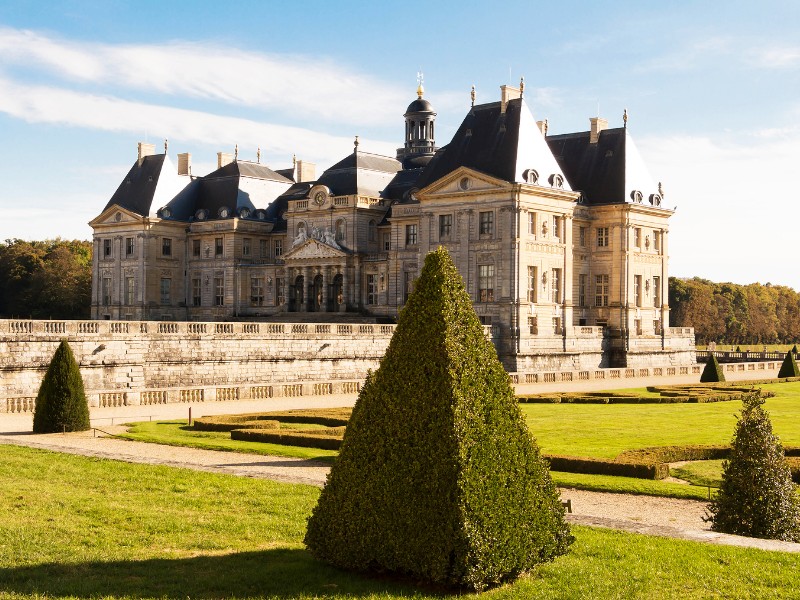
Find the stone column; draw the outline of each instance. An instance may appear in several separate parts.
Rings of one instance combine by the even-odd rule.
[[[564,215],[563,220],[564,250],[563,273],[563,320],[562,325],[566,336],[567,326],[573,326],[573,263],[574,257],[572,249],[573,233],[573,219],[572,215]]]
[[[304,294],[302,306],[300,312],[308,312],[308,307],[311,300],[311,296],[313,291],[313,284],[311,280],[311,269],[308,265],[303,268],[303,288],[304,288],[303,292]]]

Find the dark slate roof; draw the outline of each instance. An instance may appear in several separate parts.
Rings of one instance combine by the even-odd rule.
[[[295,172],[295,168],[287,168],[285,169],[276,169],[275,172],[280,175],[294,182]]]
[[[292,179],[285,177],[262,164],[245,161],[234,161],[205,176],[204,179],[208,179],[224,177],[236,177],[241,176],[287,183],[291,183]]]
[[[113,205],[117,205],[139,215],[148,216],[156,189],[158,181],[166,154],[158,154],[143,157],[141,161],[136,161],[121,184],[103,210],[107,209]]]
[[[625,130],[621,128],[602,130],[596,144],[590,144],[590,132],[584,132],[547,136],[547,142],[573,189],[582,192],[586,203],[593,204],[626,202],[625,188],[626,142]]]
[[[362,194],[378,197],[402,167],[401,162],[389,157],[361,152],[354,152],[343,159],[325,171],[316,183],[327,186],[334,195]]]
[[[408,192],[413,189],[418,189],[417,182],[423,171],[422,167],[413,169],[405,169],[398,172],[384,190],[384,197],[392,200],[403,201],[408,199]]]
[[[433,113],[434,111],[431,103],[427,100],[419,98],[409,104],[409,105],[404,116],[406,116],[411,113]]]

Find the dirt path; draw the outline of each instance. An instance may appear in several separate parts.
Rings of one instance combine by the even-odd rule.
[[[328,465],[308,460],[176,447],[123,440],[105,436],[96,437],[90,432],[42,435],[13,433],[0,433],[0,444],[12,444],[88,456],[139,463],[163,465],[241,476],[271,479],[276,481],[323,486],[328,470]],[[571,500],[573,513],[567,516],[571,523],[610,528],[631,532],[712,543],[800,553],[800,544],[741,537],[711,532],[703,520],[706,510],[706,503],[699,501],[635,495],[594,492],[571,489],[562,489],[562,498]],[[125,427],[116,426],[104,428],[110,433],[122,431]]]

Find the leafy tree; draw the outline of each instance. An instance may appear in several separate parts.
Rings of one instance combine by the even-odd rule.
[[[400,317],[393,337],[378,370],[367,379],[354,408],[340,452],[308,524],[305,542],[314,556],[343,568],[395,572],[434,583],[477,589],[511,579],[539,563],[565,553],[572,540],[557,491],[515,401],[513,389],[491,343],[486,338],[461,278],[445,249],[440,248],[426,257],[424,268]]]
[[[744,407],[738,421],[732,442],[730,458],[723,462],[723,476],[720,491],[709,507],[706,520],[711,522],[713,530],[733,534],[788,541],[800,541],[800,504],[782,446],[772,430],[772,425],[768,414],[764,409],[760,391],[746,395],[743,401]]]
[[[712,352],[701,375],[700,382],[724,382],[725,380],[724,373],[715,355]]]
[[[790,350],[786,355],[778,374],[778,378],[800,377],[800,371],[793,354]]]
[[[82,431],[90,429],[89,410],[82,379],[77,362],[66,340],[62,340],[49,365],[37,395],[33,420],[33,432],[38,433],[50,433],[66,431]]]

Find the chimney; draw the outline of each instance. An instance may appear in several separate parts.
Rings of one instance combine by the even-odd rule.
[[[138,164],[141,165],[143,158],[147,156],[151,156],[155,154],[155,145],[143,142],[138,142]]]
[[[182,153],[177,155],[178,159],[178,175],[191,175],[191,153]]]
[[[517,99],[521,97],[521,92],[519,88],[515,88],[507,85],[500,86],[501,92],[501,114],[504,114],[506,111],[507,104],[510,100]]]
[[[591,129],[590,130],[590,144],[596,144],[599,139],[599,133],[608,128],[608,122],[605,118],[596,117],[594,118],[590,118]]]
[[[315,164],[307,161],[297,160],[295,167],[295,179],[297,183],[315,180]]]
[[[542,135],[546,137],[548,132],[548,121],[546,120],[541,120],[543,121],[538,121],[536,122],[537,126],[542,134]]]
[[[219,152],[217,153],[218,159],[218,164],[217,169],[221,168],[226,165],[232,163],[234,160],[233,155],[229,153]]]

